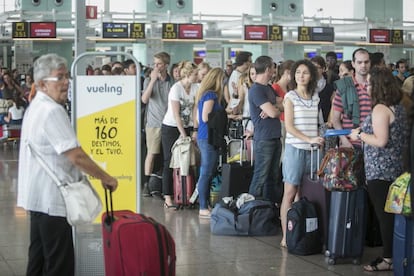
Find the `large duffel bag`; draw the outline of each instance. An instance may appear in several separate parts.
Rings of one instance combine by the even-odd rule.
[[[276,235],[280,225],[276,206],[271,201],[255,200],[246,202],[237,209],[230,206],[221,201],[216,204],[212,212],[210,226],[211,232],[216,235],[228,235],[251,236],[265,236]]]

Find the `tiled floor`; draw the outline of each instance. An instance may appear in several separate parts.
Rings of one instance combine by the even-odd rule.
[[[390,276],[392,272],[371,273],[363,272],[362,266],[344,263],[331,266],[326,264],[324,255],[300,256],[289,255],[286,250],[279,247],[280,235],[269,237],[227,237],[211,235],[208,220],[198,218],[196,210],[168,211],[163,209],[161,200],[154,198],[143,198],[143,211],[166,225],[175,239],[177,249],[177,275],[287,275],[300,275],[304,274],[308,276],[339,275],[375,275]],[[17,178],[17,149],[0,147],[0,276],[19,275],[24,275],[27,258],[27,252],[29,232],[28,228],[29,222],[25,212],[16,206]],[[102,248],[99,225],[78,230],[77,241],[77,249],[79,260],[78,275],[92,276],[97,275],[103,275],[102,262]],[[363,264],[378,256],[381,248],[372,248],[366,247],[363,257]]]

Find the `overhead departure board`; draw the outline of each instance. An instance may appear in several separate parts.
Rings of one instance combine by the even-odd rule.
[[[203,39],[203,25],[201,24],[179,24],[178,27],[178,38],[181,39]]]
[[[328,42],[334,42],[334,28],[332,27],[311,27],[301,26],[299,27],[298,28],[298,41],[304,41],[304,42],[308,41],[313,42],[311,41]]]
[[[139,39],[145,39],[145,23],[131,23],[130,26],[130,38]]]
[[[390,30],[386,29],[370,29],[370,43],[390,43]]]
[[[393,44],[402,44],[404,43],[403,36],[403,30],[391,30],[390,41]]]
[[[29,23],[27,22],[12,22],[12,38],[29,38]]]
[[[30,25],[30,38],[56,38],[56,22],[31,22]]]
[[[103,23],[102,32],[102,37],[105,38],[128,38],[128,23],[119,23],[105,22]]]
[[[162,26],[162,39],[177,39],[178,37],[178,24],[172,23],[163,23]]]
[[[269,26],[268,37],[269,40],[276,41],[282,41],[283,39],[283,27],[281,26],[275,25],[271,25],[273,26]]]
[[[247,40],[268,40],[268,26],[266,25],[245,25],[244,32],[244,39]]]

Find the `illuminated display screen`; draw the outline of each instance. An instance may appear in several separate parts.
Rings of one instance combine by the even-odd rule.
[[[34,22],[30,23],[30,37],[33,38],[56,38],[56,22]]]

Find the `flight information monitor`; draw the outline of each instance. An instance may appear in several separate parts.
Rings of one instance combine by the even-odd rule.
[[[56,38],[56,22],[31,22],[30,25],[30,38]]]

